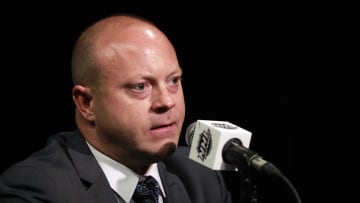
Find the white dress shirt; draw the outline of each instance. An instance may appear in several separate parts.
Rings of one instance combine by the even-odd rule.
[[[91,144],[87,143],[90,149],[103,171],[111,187],[125,202],[130,203],[133,194],[137,185],[140,176],[124,165],[116,161],[94,148]],[[162,196],[159,197],[159,203],[163,202],[162,198],[165,197],[165,193],[160,177],[157,166],[157,163],[153,163],[150,167],[148,171],[143,175],[151,175],[156,179],[159,184],[161,190]]]

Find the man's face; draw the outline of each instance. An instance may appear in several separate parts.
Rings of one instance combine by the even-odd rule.
[[[155,157],[160,160],[174,150],[177,146],[183,123],[185,114],[185,105],[181,80],[182,71],[178,63],[175,51],[166,39],[149,30],[145,30],[141,33],[135,31],[133,35],[124,37],[134,38],[137,33],[139,38],[144,40],[133,42],[130,39],[128,43],[116,43],[117,36],[113,33],[110,37],[113,41],[106,43],[106,37],[103,43],[107,45],[98,53],[98,57],[101,58],[100,84],[93,95],[93,108],[95,115],[95,123],[98,135],[110,142],[110,145],[114,145],[114,149],[119,149],[124,156],[135,156],[139,159],[148,159]],[[123,35],[120,40],[125,40]]]

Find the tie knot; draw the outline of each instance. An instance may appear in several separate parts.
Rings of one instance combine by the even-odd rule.
[[[158,183],[154,177],[150,176],[143,176],[145,177],[140,177],[139,181],[135,190],[134,196],[133,198],[135,202],[136,203],[157,203],[160,193],[160,188]]]

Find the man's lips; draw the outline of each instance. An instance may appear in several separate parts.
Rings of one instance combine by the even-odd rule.
[[[151,133],[152,134],[157,137],[164,137],[162,138],[169,137],[173,137],[177,132],[177,128],[176,123],[169,123],[171,124],[157,125],[152,127],[150,131]]]
[[[165,124],[161,124],[155,125],[150,129],[153,130],[158,130],[167,128],[172,127],[176,126],[175,125],[175,122],[171,122],[173,123]]]

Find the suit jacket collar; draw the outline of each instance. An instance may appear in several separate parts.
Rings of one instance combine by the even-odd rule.
[[[175,175],[167,171],[164,162],[160,162],[158,165],[159,171],[160,176],[162,180],[162,185],[163,183],[166,195],[165,203],[191,203],[190,197],[189,197],[186,189],[182,183],[182,181]]]
[[[85,140],[80,131],[76,130],[73,135],[67,137],[67,146],[69,155],[79,176],[82,180],[83,184],[87,191],[88,202],[95,202],[118,203],[115,197],[115,194],[108,182],[105,175],[87,145]],[[181,181],[178,176],[166,170],[166,166],[164,162],[159,162],[158,165],[159,172],[166,195],[165,203],[192,203],[186,189]]]
[[[84,138],[78,130],[74,132],[74,135],[68,137],[67,145],[69,154],[76,169],[79,175],[82,180],[83,184],[87,191],[88,196],[89,196],[98,202],[117,203],[115,196],[115,194],[111,188],[101,168],[98,164],[95,158],[92,154],[86,143]]]

